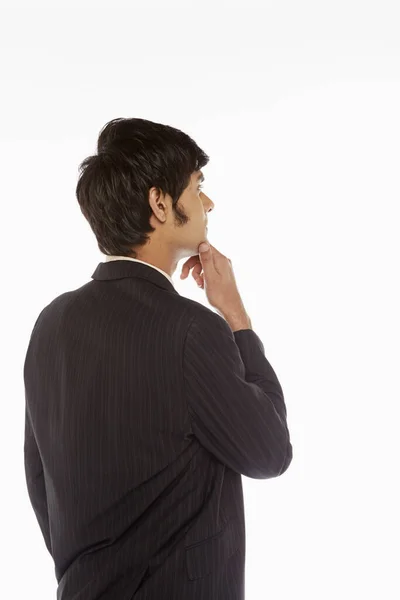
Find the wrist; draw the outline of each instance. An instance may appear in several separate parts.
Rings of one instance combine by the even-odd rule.
[[[252,329],[251,319],[246,312],[242,312],[244,313],[238,314],[223,315],[233,332],[244,329]]]

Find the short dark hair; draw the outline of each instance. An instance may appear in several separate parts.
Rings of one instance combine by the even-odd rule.
[[[185,224],[188,219],[184,212],[177,204],[180,196],[189,184],[192,173],[199,170],[208,163],[209,158],[190,136],[173,127],[139,118],[117,118],[108,122],[100,131],[97,143],[97,153],[84,159],[79,166],[80,173],[76,189],[76,195],[82,213],[89,223],[96,237],[99,249],[103,254],[137,257],[131,246],[142,246],[149,240],[148,233],[155,230],[149,222],[152,211],[149,201],[149,189],[154,186],[164,193],[172,197],[172,206],[177,224]]]

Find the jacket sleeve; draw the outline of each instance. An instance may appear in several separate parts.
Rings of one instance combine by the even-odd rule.
[[[52,554],[46,491],[45,486],[43,467],[38,447],[36,442],[27,407],[25,407],[25,424],[24,447],[24,463],[27,488],[30,501],[38,522],[47,548],[50,554]]]
[[[253,330],[247,329],[233,332],[228,324],[220,315],[210,310],[193,317],[187,332],[183,354],[183,368],[186,399],[193,433],[202,445],[212,453],[218,460],[237,472],[251,478],[264,479],[276,477],[285,472],[292,460],[292,447],[286,419],[287,413],[282,388],[272,367],[265,356],[262,342]]]

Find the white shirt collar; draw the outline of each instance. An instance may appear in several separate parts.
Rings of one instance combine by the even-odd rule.
[[[172,279],[169,274],[157,267],[147,262],[137,259],[129,257],[123,256],[114,256],[106,255],[106,261],[104,262],[107,262],[115,260],[129,260],[142,263],[147,265],[155,269],[161,273],[166,277],[167,277],[171,284],[175,287],[174,283]]]

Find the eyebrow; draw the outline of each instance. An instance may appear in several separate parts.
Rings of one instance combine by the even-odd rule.
[[[202,172],[198,175],[197,179],[198,181],[202,182],[206,179],[205,178]]]

